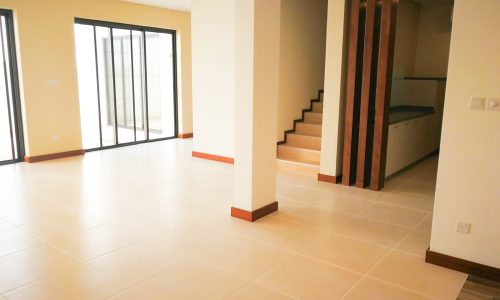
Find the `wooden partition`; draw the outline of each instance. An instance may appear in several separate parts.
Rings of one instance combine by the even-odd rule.
[[[386,153],[387,145],[390,93],[392,78],[392,65],[394,49],[395,29],[398,0],[351,0],[351,6],[348,60],[345,128],[344,136],[343,177],[342,184],[347,185],[355,184],[359,188],[369,187],[374,190],[380,190],[384,187]]]

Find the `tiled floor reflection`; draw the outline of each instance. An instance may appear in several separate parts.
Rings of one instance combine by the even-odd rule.
[[[251,224],[229,217],[232,196],[233,166],[190,157],[191,140],[175,140],[112,150],[89,153],[85,156],[35,164],[19,164],[0,167],[0,299],[306,299],[455,299],[465,279],[464,274],[424,263],[424,255],[429,243],[432,217],[434,182],[438,157],[431,158],[390,180],[382,193],[318,182],[312,178],[285,173],[278,174],[277,198],[280,203],[280,211]]]

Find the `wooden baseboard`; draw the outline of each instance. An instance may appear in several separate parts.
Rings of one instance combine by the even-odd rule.
[[[474,275],[491,280],[498,282],[500,282],[500,269],[465,260],[458,258],[435,252],[428,249],[426,253],[425,262],[451,269],[465,273]]]
[[[180,139],[184,139],[193,138],[193,133],[181,133],[176,136]]]
[[[232,158],[215,155],[209,154],[193,151],[192,154],[193,157],[216,161],[230,164],[234,164],[234,159]]]
[[[28,163],[33,163],[51,160],[70,157],[76,156],[80,156],[85,154],[84,150],[76,150],[72,151],[64,152],[51,154],[36,156],[32,156],[30,157],[26,156],[24,157],[24,161]]]
[[[330,183],[337,184],[341,182],[341,176],[335,176],[320,174],[318,174],[318,181],[320,181]]]
[[[261,218],[278,210],[278,202],[273,202],[263,207],[252,212],[251,212],[233,207],[231,207],[231,216],[237,218],[241,219],[246,221],[253,222]]]

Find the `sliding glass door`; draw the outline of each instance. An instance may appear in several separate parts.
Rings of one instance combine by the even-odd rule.
[[[22,120],[20,108],[19,91],[16,63],[14,35],[12,16],[12,12],[7,10],[0,10],[0,104],[0,164],[6,164],[21,161],[24,155],[24,147],[22,131]]]
[[[86,150],[94,150],[172,138],[177,136],[177,112],[175,31],[96,21],[76,19],[75,30],[80,106],[83,144]]]

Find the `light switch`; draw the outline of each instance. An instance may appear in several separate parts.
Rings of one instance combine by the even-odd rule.
[[[470,100],[470,108],[474,110],[484,110],[485,108],[485,104],[486,100],[485,98],[481,98],[471,97]]]
[[[488,98],[487,109],[489,110],[493,110],[500,111],[500,98]]]

